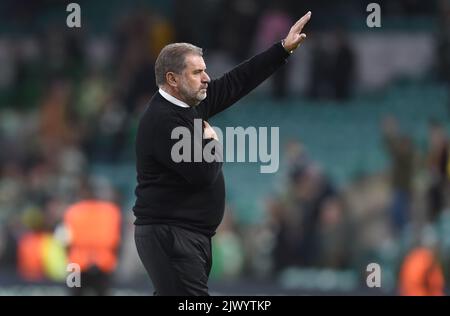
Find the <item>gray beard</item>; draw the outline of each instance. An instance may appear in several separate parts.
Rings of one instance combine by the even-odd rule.
[[[206,97],[206,94],[204,98],[200,99],[198,98],[198,94],[193,95],[193,96],[188,93],[184,88],[181,90],[180,91],[184,98],[187,102],[186,102],[189,106],[194,107],[200,104]]]

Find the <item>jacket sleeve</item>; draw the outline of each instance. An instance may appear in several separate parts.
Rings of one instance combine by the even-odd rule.
[[[254,89],[277,70],[281,66],[286,63],[286,59],[290,55],[282,46],[280,41],[265,51],[240,64],[229,72],[225,73],[222,77],[211,81],[208,87],[207,94],[207,98],[199,106],[204,115],[203,117],[207,119],[224,110],[233,104]]]

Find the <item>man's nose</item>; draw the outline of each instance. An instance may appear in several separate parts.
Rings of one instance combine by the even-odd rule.
[[[206,72],[205,72],[203,76],[202,81],[204,83],[208,83],[210,82],[210,78]]]

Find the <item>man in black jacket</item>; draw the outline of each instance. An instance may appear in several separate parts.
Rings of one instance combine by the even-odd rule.
[[[312,15],[309,12],[292,26],[286,38],[265,51],[243,63],[216,80],[209,80],[201,49],[190,44],[178,43],[168,45],[162,49],[155,63],[155,76],[159,90],[152,98],[140,121],[136,142],[137,168],[137,187],[135,191],[137,198],[133,211],[136,217],[135,238],[138,253],[151,279],[157,295],[208,295],[208,288],[207,284],[212,261],[211,254],[211,238],[223,218],[225,199],[225,190],[221,159],[215,159],[210,162],[198,157],[197,153],[202,153],[205,146],[217,145],[218,137],[206,120],[229,107],[259,85],[279,68],[307,36],[301,31]],[[174,159],[174,149],[178,141],[174,132],[181,127],[191,132],[190,151],[181,153],[189,158],[181,161]],[[195,120],[201,120],[202,124],[195,124]]]

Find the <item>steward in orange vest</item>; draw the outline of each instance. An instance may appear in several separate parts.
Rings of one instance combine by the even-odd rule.
[[[73,288],[74,294],[81,295],[87,287],[91,287],[100,295],[105,295],[109,284],[109,277],[115,269],[117,264],[117,252],[120,241],[121,225],[121,213],[119,207],[111,202],[91,199],[81,201],[70,206],[67,210],[64,216],[64,225],[68,233],[69,247],[68,262],[79,264],[81,272],[81,288]]]

